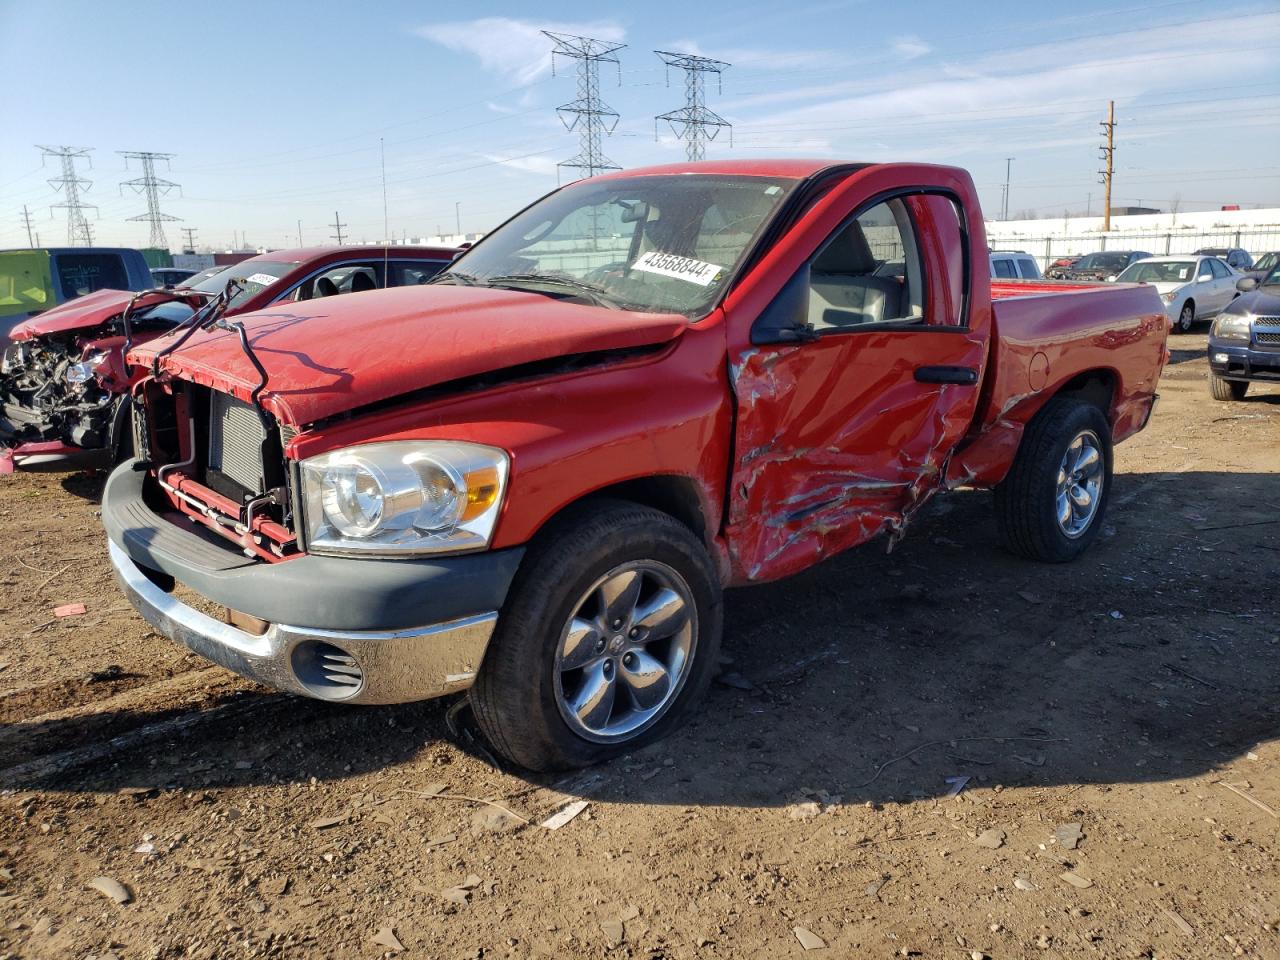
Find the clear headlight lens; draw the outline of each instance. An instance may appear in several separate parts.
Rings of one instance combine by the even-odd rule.
[[[1161,295],[1163,300],[1168,303],[1173,302],[1179,295],[1180,291],[1174,290]]]
[[[1211,331],[1211,337],[1219,340],[1249,342],[1250,337],[1250,327],[1252,318],[1247,315],[1219,315],[1214,321]]]
[[[108,355],[104,352],[94,352],[85,357],[80,362],[69,365],[65,372],[66,383],[73,385],[83,384],[93,379],[96,370],[106,359]]]
[[[307,543],[310,551],[382,554],[457,552],[487,548],[499,515],[509,464],[507,453],[496,448],[458,441],[399,441],[351,447],[301,461],[300,468]]]

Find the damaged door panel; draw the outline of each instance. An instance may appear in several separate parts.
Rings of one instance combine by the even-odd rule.
[[[965,313],[963,222],[957,201],[947,196],[914,194],[906,189],[846,199],[848,215],[803,265],[756,324],[752,339],[763,342],[739,353],[731,367],[738,402],[736,467],[730,493],[729,546],[738,576],[751,581],[779,578],[884,532],[900,535],[908,518],[942,482],[949,453],[970,428],[977,406],[987,347],[985,334],[971,328]]]

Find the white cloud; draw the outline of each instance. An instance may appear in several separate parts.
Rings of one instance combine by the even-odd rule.
[[[487,17],[477,19],[424,26],[414,30],[414,34],[453,50],[474,55],[484,68],[517,85],[529,84],[550,73],[552,68],[551,51],[552,43],[541,31],[587,36],[610,42],[621,42],[625,37],[625,29],[614,22],[572,23],[535,22],[504,17]]]
[[[908,35],[895,38],[893,42],[893,50],[901,59],[912,60],[932,52],[933,48],[926,42],[914,35]]]
[[[733,66],[768,71],[805,69],[833,65],[842,59],[835,50],[808,49],[804,50],[773,50],[757,48],[724,48],[707,52],[696,41],[689,39],[673,40],[663,48],[668,51],[709,57],[729,63]]]
[[[557,173],[557,161],[544,156],[527,156],[508,158],[485,154],[484,158],[492,163],[517,171],[542,175],[551,175]]]

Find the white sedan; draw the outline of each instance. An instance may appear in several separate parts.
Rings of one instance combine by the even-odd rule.
[[[1189,331],[1198,319],[1214,317],[1239,294],[1235,285],[1240,275],[1218,258],[1210,256],[1169,256],[1144,259],[1129,266],[1117,276],[1116,282],[1151,283],[1160,294],[1174,329],[1183,332]]]

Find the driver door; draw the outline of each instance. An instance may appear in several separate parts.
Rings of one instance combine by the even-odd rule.
[[[739,576],[752,581],[782,577],[884,532],[899,536],[911,514],[941,485],[949,453],[968,430],[977,406],[986,355],[986,309],[971,319],[969,285],[981,269],[985,305],[986,249],[967,244],[963,208],[956,197],[915,188],[850,203],[845,216],[752,324],[752,345],[731,358],[737,406],[735,455],[726,536]]]

